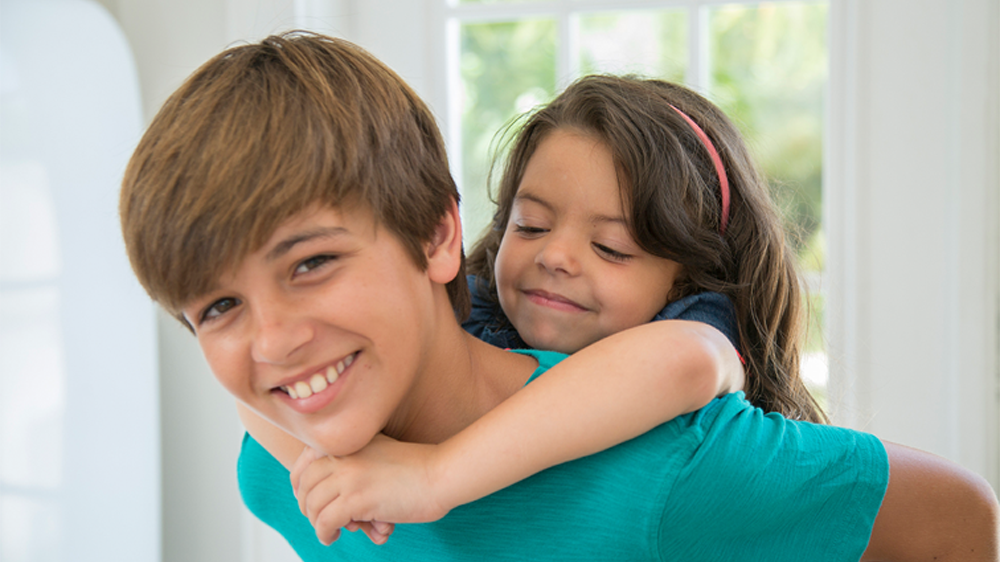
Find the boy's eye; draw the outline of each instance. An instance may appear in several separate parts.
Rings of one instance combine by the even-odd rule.
[[[326,255],[317,255],[309,258],[299,263],[294,271],[294,274],[299,275],[307,273],[314,270],[335,259],[336,259],[336,256]]]
[[[541,228],[527,225],[515,224],[515,232],[525,236],[533,236],[543,234],[546,232],[546,229]]]
[[[240,300],[233,298],[228,297],[217,300],[205,309],[201,316],[201,322],[210,321],[219,317],[231,309],[240,304]]]
[[[601,254],[605,256],[605,257],[614,261],[624,262],[633,258],[634,256],[630,254],[623,253],[598,243],[593,243],[593,247]]]

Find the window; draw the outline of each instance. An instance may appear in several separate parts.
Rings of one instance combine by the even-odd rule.
[[[821,283],[825,266],[822,191],[825,95],[828,72],[827,37],[828,2],[784,2],[736,3],[660,1],[602,2],[583,0],[457,0],[444,9],[450,65],[448,71],[452,161],[462,191],[466,237],[475,240],[487,226],[494,210],[486,186],[496,135],[512,118],[548,100],[576,77],[593,72],[636,73],[684,83],[707,96],[737,122],[771,185],[772,193],[783,214],[810,291],[810,336],[803,364],[803,375],[820,400],[825,400],[828,373],[823,331],[825,300]]]

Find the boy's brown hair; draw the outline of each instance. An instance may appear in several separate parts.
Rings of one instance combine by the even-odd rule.
[[[120,200],[120,214],[127,251],[135,273],[151,297],[184,323],[180,310],[188,301],[210,291],[221,275],[264,244],[282,222],[314,205],[342,206],[359,203],[369,206],[377,222],[396,235],[419,267],[426,268],[425,247],[458,191],[450,174],[443,141],[430,111],[397,74],[361,48],[343,40],[302,32],[292,32],[226,50],[203,65],[167,100],[146,131],[126,169]],[[463,268],[447,288],[457,316],[464,320],[470,303]]]

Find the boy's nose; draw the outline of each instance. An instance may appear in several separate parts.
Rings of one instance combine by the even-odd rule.
[[[296,314],[279,304],[258,307],[254,312],[254,331],[252,343],[252,358],[255,362],[269,364],[285,364],[296,360],[297,352],[314,338],[314,329],[306,316]]]
[[[536,256],[535,263],[553,274],[563,274],[572,276],[580,274],[580,264],[575,253],[577,251],[572,242],[564,237],[551,237],[544,245]]]

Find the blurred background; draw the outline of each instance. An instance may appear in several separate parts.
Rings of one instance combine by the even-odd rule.
[[[241,430],[231,400],[211,376],[191,335],[150,303],[129,273],[115,216],[118,184],[130,151],[164,99],[200,64],[230,45],[298,27],[357,41],[400,73],[432,107],[446,136],[454,174],[461,187],[466,239],[477,238],[493,214],[488,171],[498,149],[496,134],[516,116],[548,101],[577,76],[595,72],[634,73],[685,83],[718,104],[741,128],[770,182],[810,289],[810,338],[803,375],[838,423],[946,456],[1000,484],[1000,7],[995,0],[852,0],[739,2],[681,0],[0,0],[0,561],[94,560],[232,561],[297,560],[285,543],[242,508],[234,478]]]

